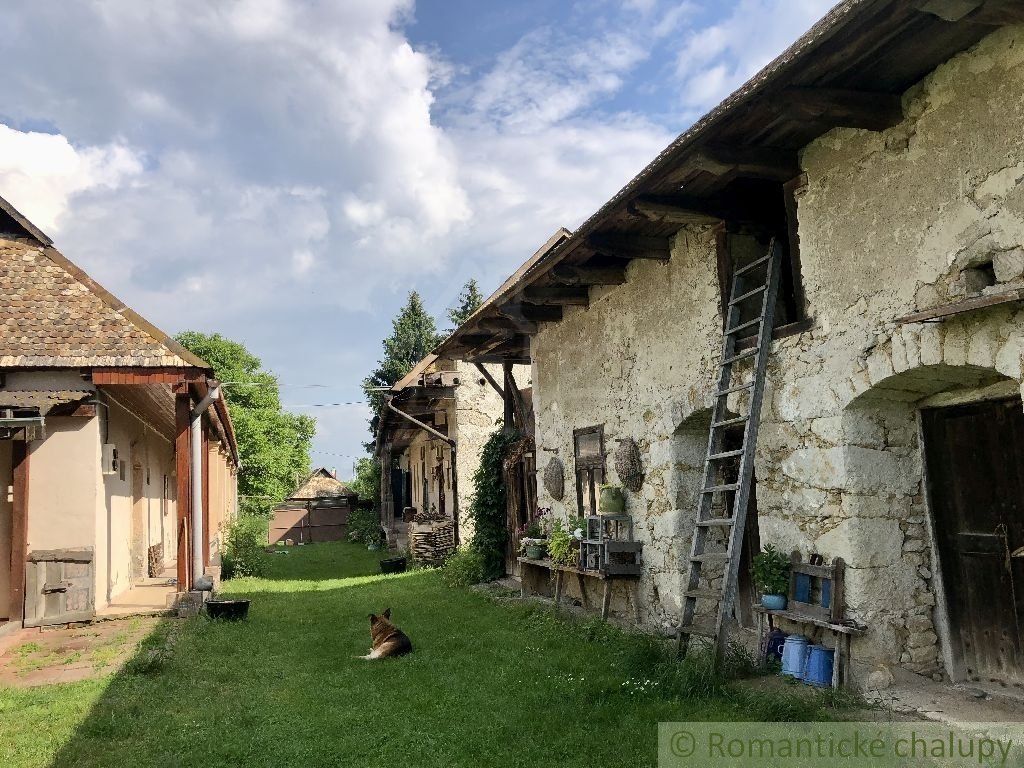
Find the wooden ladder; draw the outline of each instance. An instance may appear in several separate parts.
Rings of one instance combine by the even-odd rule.
[[[735,271],[727,308],[718,386],[715,395],[702,483],[690,553],[682,616],[677,638],[677,649],[681,658],[686,655],[690,637],[695,635],[714,642],[716,665],[724,658],[726,647],[724,625],[734,608],[748,502],[752,483],[755,450],[783,251],[778,239],[772,238],[766,255]],[[712,625],[702,625],[695,622],[697,600],[717,602],[717,617]],[[728,396],[745,391],[751,392],[746,415],[730,417],[727,410]],[[711,529],[728,530],[726,552],[707,552],[708,534]],[[733,383],[733,365],[750,357],[754,360],[752,379],[746,382]],[[715,495],[733,493],[730,516],[713,516]],[[741,426],[743,430],[742,446],[734,450],[724,450],[726,429]],[[757,319],[742,321],[741,306],[759,298],[761,303]],[[754,348],[736,353],[738,335],[757,331]],[[701,588],[701,578],[721,574],[720,588]],[[735,458],[739,460],[735,478],[721,476],[735,469]],[[719,570],[705,570],[704,565],[718,566]]]

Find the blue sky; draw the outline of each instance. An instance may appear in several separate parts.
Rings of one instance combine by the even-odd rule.
[[[313,406],[362,400],[359,383],[380,356],[380,341],[409,290],[417,289],[440,320],[470,276],[489,292],[560,226],[574,228],[697,118],[792,42],[832,5],[826,0],[608,0],[488,2],[464,0],[222,0],[183,0],[159,5],[122,0],[57,5],[21,0],[6,5],[0,24],[5,67],[5,98],[0,110],[0,192],[47,232],[65,253],[131,306],[171,333],[188,328],[225,334],[244,343],[281,377],[284,401],[319,419],[314,461],[347,473],[367,437],[365,405]]]

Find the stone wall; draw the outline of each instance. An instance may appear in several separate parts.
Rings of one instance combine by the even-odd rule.
[[[770,364],[756,465],[760,537],[785,549],[846,558],[848,613],[872,627],[854,646],[854,658],[939,675],[949,651],[935,573],[918,433],[919,407],[1020,392],[1024,315],[1016,304],[983,310],[935,324],[897,325],[896,318],[977,292],[996,292],[1023,285],[1024,258],[1024,27],[1002,29],[942,66],[904,95],[905,122],[885,132],[835,129],[806,147],[800,158],[808,180],[798,204],[802,275],[812,329],[775,342]],[[645,545],[641,605],[646,623],[660,626],[676,620],[707,431],[707,414],[718,357],[721,323],[713,241],[708,231],[684,230],[676,238],[669,264],[633,263],[625,286],[594,290],[589,309],[570,310],[561,324],[544,326],[533,342],[539,473],[555,453],[566,463],[566,498],[557,504],[541,490],[541,503],[564,515],[574,513],[572,429],[603,423],[609,453],[619,438],[632,437],[641,445],[647,477],[643,489],[627,501]]]

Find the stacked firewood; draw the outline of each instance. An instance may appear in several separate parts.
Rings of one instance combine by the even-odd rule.
[[[410,537],[410,547],[413,558],[419,563],[430,566],[440,566],[451,555],[455,548],[454,524],[450,519],[442,522],[418,523],[413,526]]]

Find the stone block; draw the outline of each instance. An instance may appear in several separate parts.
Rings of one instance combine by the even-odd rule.
[[[950,323],[946,328],[946,332],[943,339],[943,362],[948,365],[955,366],[965,365],[967,361],[968,339],[965,327],[958,323]]]
[[[928,630],[919,632],[912,632],[909,637],[907,643],[908,649],[909,647],[912,653],[914,649],[927,647],[936,645],[937,639],[937,634],[933,631]]]
[[[997,335],[997,328],[993,325],[987,323],[973,329],[968,342],[967,364],[992,369],[995,365],[995,360],[999,345]]]
[[[895,373],[892,361],[887,351],[880,347],[876,347],[868,357],[867,361],[869,382],[873,385],[877,384],[892,376]]]
[[[842,521],[837,526],[818,538],[815,543],[816,550],[829,558],[842,557],[851,568],[868,568],[890,566],[900,560],[901,552],[902,534],[897,521],[891,519],[874,517],[875,518],[852,518]]]
[[[920,331],[920,360],[922,365],[937,365],[943,363],[942,348],[942,334],[941,327],[936,324],[925,324],[924,328]]]
[[[995,368],[1002,374],[1018,380],[1021,378],[1021,363],[1024,352],[1024,337],[1014,334],[1004,342],[997,352],[995,360]]]
[[[865,491],[878,491],[909,495],[916,493],[919,487],[921,473],[917,456],[902,456],[890,451],[878,450],[856,446],[850,446],[845,449],[845,475],[843,487]]]
[[[846,487],[846,475],[843,455],[845,449],[836,447],[827,449],[813,448],[805,448],[794,451],[782,462],[781,469],[785,475],[801,483],[819,488],[830,489],[840,489]]]
[[[997,282],[1007,282],[1016,280],[1024,276],[1024,249],[1018,248],[1013,250],[996,253],[993,257],[992,263]]]

